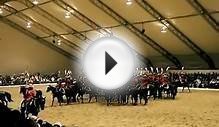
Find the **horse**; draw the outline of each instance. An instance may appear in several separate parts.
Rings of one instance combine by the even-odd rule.
[[[145,106],[148,102],[148,88],[145,87],[141,87],[139,90],[139,95],[140,105],[141,103],[142,98],[143,99],[145,103],[144,104]]]
[[[54,87],[50,85],[49,85],[46,90],[46,92],[50,92],[51,90],[52,94],[52,105],[50,106],[53,106],[54,100],[56,97],[60,106],[61,106],[61,104],[63,101],[63,97],[64,93],[62,93],[62,92],[57,89],[59,88]]]
[[[5,106],[9,106],[8,105],[9,102],[13,102],[12,97],[11,99],[11,94],[8,92],[4,91],[0,91],[0,98],[1,104],[2,102]]]
[[[21,106],[21,113],[24,118],[27,118],[29,114],[31,114],[37,116],[40,111],[40,110],[44,110],[45,106],[45,97],[43,97],[42,92],[41,90],[36,90],[36,96],[30,100],[29,101],[25,100],[22,101]],[[24,94],[22,95],[24,96],[26,95],[26,91],[27,89],[23,86],[21,86],[20,89],[20,93]]]
[[[170,98],[175,99],[175,97],[177,94],[177,86],[174,84],[167,84],[163,86],[163,90],[165,94],[166,92],[167,96],[168,97],[172,97]]]
[[[80,83],[76,83],[75,86],[75,90],[77,94],[77,101],[80,102],[79,97],[81,100],[83,104],[83,98],[84,100],[83,95],[88,94],[89,98],[88,96],[89,99],[88,102],[90,103],[93,97],[96,99],[96,103],[97,101],[97,93],[95,92],[95,88],[92,88],[91,85],[86,84],[86,85],[82,82],[78,82]]]

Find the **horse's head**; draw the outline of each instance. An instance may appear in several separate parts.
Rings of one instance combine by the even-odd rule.
[[[36,97],[38,98],[42,97],[42,91],[40,90],[36,90]]]
[[[9,102],[13,102],[11,95],[9,92],[5,92],[5,95],[7,99]]]
[[[25,94],[26,90],[25,86],[20,86],[20,90],[19,93],[22,94],[20,93]]]
[[[50,86],[47,86],[46,92],[49,92],[53,90],[53,86],[49,85]]]

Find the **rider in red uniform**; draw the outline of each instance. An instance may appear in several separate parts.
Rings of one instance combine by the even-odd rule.
[[[29,101],[35,97],[36,95],[36,90],[34,89],[32,85],[30,87],[29,85],[26,91],[26,95],[24,96],[24,100]]]
[[[25,101],[29,101],[35,97],[36,95],[36,90],[34,88],[33,81],[31,80],[29,80],[28,84],[25,86],[26,90],[26,94],[24,95],[24,99]]]
[[[26,90],[26,92],[24,96],[23,95],[24,99],[21,104],[21,107],[27,107],[27,105],[29,105],[32,101],[36,95],[36,90],[34,88],[32,83],[30,82],[28,82],[30,83],[25,86]]]

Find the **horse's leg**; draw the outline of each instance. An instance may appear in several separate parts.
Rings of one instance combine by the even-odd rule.
[[[134,98],[134,105],[137,105],[138,99],[138,95],[135,95]]]
[[[53,106],[54,100],[55,97],[53,95],[52,104],[51,106]]]
[[[190,86],[188,84],[188,90],[190,93]]]
[[[107,106],[109,106],[109,99],[107,97]]]
[[[88,101],[90,104],[92,97],[89,93],[89,101]]]
[[[59,106],[61,106],[61,100],[59,98]]]
[[[84,103],[83,100],[83,93],[81,96],[82,103]]]
[[[155,89],[154,88],[153,95],[154,101],[156,98],[157,90]]]
[[[120,96],[118,94],[117,99],[117,103],[120,104]]]
[[[98,100],[97,99],[97,95],[95,95],[96,103]]]
[[[183,84],[182,93],[184,90],[184,86]]]
[[[59,100],[59,106],[63,105],[61,103],[65,102],[64,101],[62,96],[60,96],[58,100]]]
[[[111,105],[112,103],[112,97],[110,96],[109,104]]]
[[[144,105],[146,105],[148,102],[147,94],[145,94],[144,97],[144,101],[145,101]]]
[[[80,101],[79,99],[80,95],[79,93],[77,97],[76,95],[77,102],[81,102]]]
[[[141,105],[142,95],[139,96],[140,103]]]
[[[126,104],[130,103],[129,102],[130,94],[129,96],[129,94],[127,95]]]
[[[67,97],[66,95],[67,105],[70,103],[70,97]]]

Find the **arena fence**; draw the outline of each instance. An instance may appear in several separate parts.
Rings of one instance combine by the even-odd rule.
[[[194,90],[207,91],[219,91],[219,89],[215,89],[203,88],[190,88],[190,90]],[[54,86],[58,84],[56,83],[47,83],[43,84],[34,84],[34,86],[47,86],[51,85]],[[7,86],[0,86],[0,88],[8,88],[12,87],[13,89],[13,87],[17,88],[15,87],[26,86],[24,85],[9,85]],[[182,87],[178,87],[179,90],[182,90]],[[188,88],[185,88],[185,92],[187,89]]]
[[[203,88],[190,88],[190,90],[194,90],[205,91],[219,91],[219,89],[215,89]],[[182,90],[184,88],[182,87],[178,87],[179,90]],[[185,87],[184,90],[185,92],[187,89],[187,87]]]

